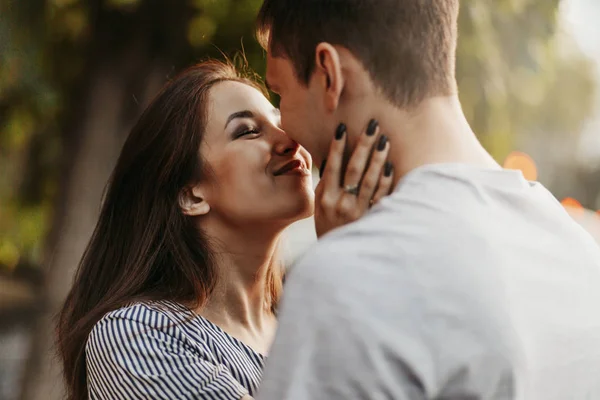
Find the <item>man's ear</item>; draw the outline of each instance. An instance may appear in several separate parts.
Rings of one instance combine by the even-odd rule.
[[[319,79],[318,84],[324,88],[324,104],[328,111],[336,111],[344,86],[344,78],[342,72],[341,60],[338,52],[335,47],[328,43],[322,42],[317,45],[315,51],[315,61],[316,65],[315,72],[313,79]]]
[[[200,186],[189,186],[183,189],[182,189],[179,195],[179,205],[182,211],[185,215],[192,216],[197,216],[206,215],[210,210],[210,206],[203,195]]]

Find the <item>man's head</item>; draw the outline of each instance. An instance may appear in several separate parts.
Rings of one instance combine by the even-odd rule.
[[[345,109],[349,104],[374,93],[398,108],[413,108],[429,97],[453,95],[456,91],[455,75],[455,56],[459,0],[265,0],[258,16],[257,37],[267,52],[267,82],[281,97],[282,124],[288,133],[307,148],[319,160],[324,156],[335,127],[353,108]]]

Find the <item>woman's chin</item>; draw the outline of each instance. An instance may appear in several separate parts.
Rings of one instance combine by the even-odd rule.
[[[314,194],[312,191],[300,197],[295,198],[293,202],[293,206],[289,207],[289,208],[285,214],[287,214],[288,218],[284,218],[290,221],[290,224],[313,216],[315,204]],[[288,203],[288,207],[292,204]]]
[[[308,218],[314,216],[315,204],[315,198],[314,191],[311,189],[305,196],[301,206],[301,211],[299,214],[299,220]]]
[[[311,203],[309,207],[308,207],[301,213],[299,215],[297,219],[297,221],[309,218],[313,216],[314,214],[314,203],[315,202]]]

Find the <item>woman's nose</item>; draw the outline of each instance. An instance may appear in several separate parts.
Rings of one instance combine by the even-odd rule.
[[[277,129],[275,133],[275,142],[273,147],[274,151],[277,155],[292,155],[296,153],[300,147],[300,145],[292,139],[281,129]]]

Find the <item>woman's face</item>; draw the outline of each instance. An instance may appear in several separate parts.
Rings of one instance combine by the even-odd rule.
[[[212,171],[206,177],[202,192],[212,214],[233,225],[271,222],[284,226],[311,215],[314,207],[314,193],[312,185],[311,166],[312,162],[309,153],[286,135],[280,127],[280,113],[259,91],[248,85],[233,81],[217,83],[210,91],[207,112],[208,119],[201,151],[202,156]]]

